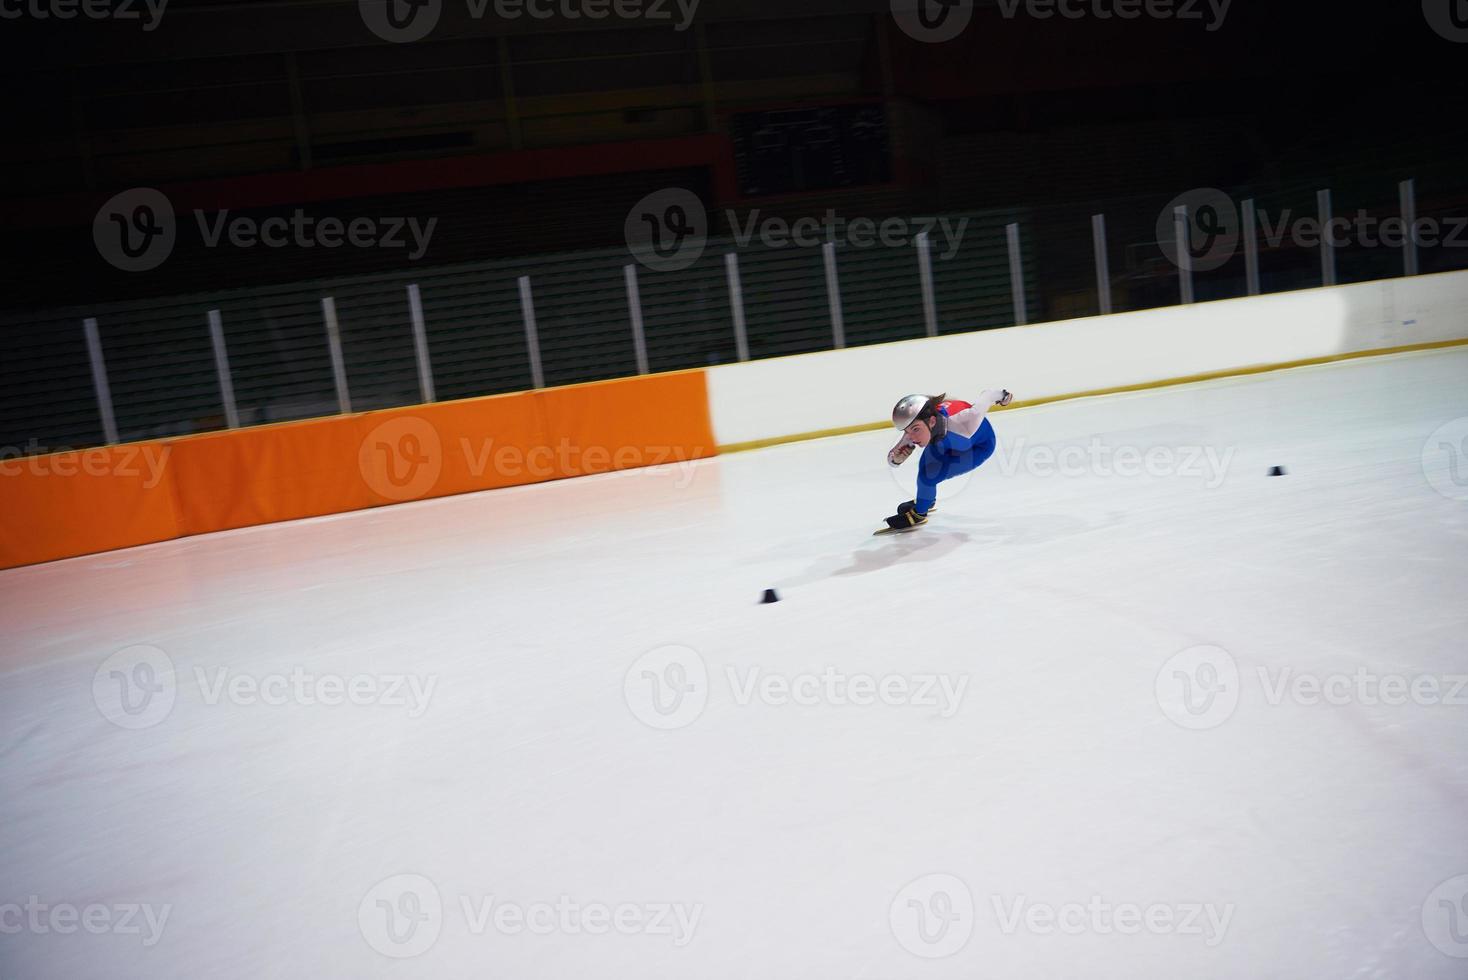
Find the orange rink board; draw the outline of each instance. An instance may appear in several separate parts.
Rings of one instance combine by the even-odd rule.
[[[0,461],[0,569],[218,531],[490,489],[707,457],[716,454],[704,372],[697,370],[557,388]]]

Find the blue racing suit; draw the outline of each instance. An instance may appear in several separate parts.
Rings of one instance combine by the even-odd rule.
[[[994,430],[986,415],[993,401],[955,412],[950,418],[948,402],[938,407],[938,411],[948,420],[948,431],[942,439],[931,441],[920,456],[915,505],[917,513],[924,516],[936,503],[938,485],[944,481],[971,472],[989,459],[996,450],[997,442]],[[999,393],[985,392],[983,399]]]

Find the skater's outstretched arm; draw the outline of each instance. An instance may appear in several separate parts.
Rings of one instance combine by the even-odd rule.
[[[1001,389],[982,391],[971,407],[955,414],[948,420],[948,430],[957,433],[965,438],[971,438],[979,429],[991,408],[1007,406],[1012,402],[1013,396],[1009,391]]]

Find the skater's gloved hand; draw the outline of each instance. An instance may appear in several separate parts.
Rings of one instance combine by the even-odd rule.
[[[917,448],[916,444],[905,437],[889,452],[888,459],[889,465],[895,467],[900,466],[913,452]]]
[[[999,398],[996,403],[1000,407],[1007,407],[1013,400],[1013,394],[1007,390],[1002,390],[999,394]]]

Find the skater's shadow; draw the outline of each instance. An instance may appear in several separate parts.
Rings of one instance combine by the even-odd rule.
[[[972,536],[966,532],[954,531],[927,533],[919,531],[864,546],[852,554],[850,563],[825,574],[829,577],[866,574],[904,563],[934,561],[941,559],[972,540]]]
[[[870,539],[852,553],[849,560],[843,564],[829,560],[818,563],[799,576],[785,581],[786,586],[804,585],[821,579],[868,574],[906,563],[938,561],[964,546],[993,547],[999,545],[1025,545],[1042,543],[1103,529],[1121,523],[1121,515],[1113,514],[1095,525],[1078,518],[1062,515],[1037,515],[1026,520],[1002,522],[997,520],[949,515],[944,518],[945,523],[962,525],[967,530],[924,528],[910,533]]]

